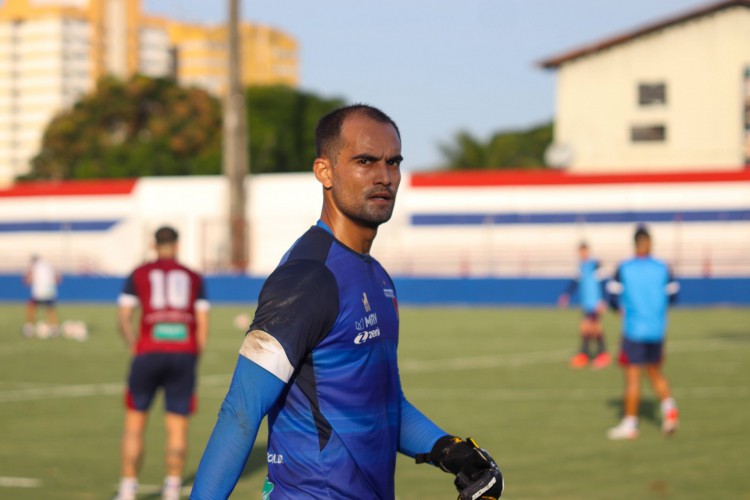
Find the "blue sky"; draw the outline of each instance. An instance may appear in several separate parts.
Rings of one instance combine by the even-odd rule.
[[[318,0],[243,0],[241,6],[243,19],[275,26],[296,37],[300,44],[301,88],[326,96],[341,96],[349,102],[366,102],[379,107],[392,116],[401,127],[406,170],[431,169],[440,163],[439,142],[450,142],[457,131],[465,128],[483,139],[498,130],[527,127],[553,119],[555,106],[555,72],[540,69],[535,63],[550,56],[712,2],[708,0]],[[186,20],[216,23],[225,20],[227,0],[142,0],[145,12]]]

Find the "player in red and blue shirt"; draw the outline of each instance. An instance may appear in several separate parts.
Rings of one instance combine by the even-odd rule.
[[[325,190],[321,220],[294,244],[262,287],[255,316],[241,347],[234,376],[198,469],[191,495],[193,499],[225,499],[232,493],[254,444],[262,418],[268,416],[268,474],[262,498],[274,500],[294,498],[395,499],[394,476],[397,451],[455,474],[461,498],[497,499],[502,491],[502,475],[490,456],[471,440],[465,441],[447,434],[414,407],[403,395],[397,361],[399,327],[397,294],[391,278],[369,252],[378,227],[391,216],[400,179],[401,143],[396,124],[381,111],[362,104],[336,110],[319,121],[316,133],[318,152],[313,171]]]
[[[208,304],[202,277],[176,261],[178,234],[172,227],[161,227],[155,233],[157,259],[135,269],[127,279],[123,290],[118,300],[120,332],[133,354],[125,399],[126,406],[125,427],[122,440],[122,476],[117,498],[121,500],[135,499],[137,480],[144,450],[143,437],[151,404],[157,391],[163,388],[166,408],[165,422],[167,433],[166,476],[163,498],[176,500],[179,496],[187,446],[188,417],[195,409],[196,368],[199,354],[205,345],[208,332]],[[133,328],[133,311],[140,305],[140,323],[137,336]]]

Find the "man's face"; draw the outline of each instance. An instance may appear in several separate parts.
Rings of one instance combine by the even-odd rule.
[[[648,236],[641,236],[636,240],[635,244],[636,254],[641,255],[646,255],[650,254],[651,250],[651,238]]]
[[[361,115],[350,116],[343,124],[341,133],[342,146],[336,158],[332,159],[333,173],[331,192],[334,203],[342,213],[355,222],[366,227],[376,228],[391,218],[401,177],[400,166],[402,160],[401,151],[401,142],[394,127],[388,123],[382,123]]]

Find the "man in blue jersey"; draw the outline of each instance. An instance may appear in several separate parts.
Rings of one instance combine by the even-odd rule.
[[[391,217],[400,180],[401,142],[397,125],[381,111],[365,104],[341,108],[321,118],[316,129],[317,157],[313,165],[315,177],[323,186],[322,218],[294,244],[262,287],[255,316],[242,344],[233,379],[196,474],[191,499],[226,499],[234,488],[254,444],[261,420],[268,415],[268,470],[263,499],[318,498],[351,499],[395,499],[394,472],[397,451],[453,474],[461,498],[498,499],[503,489],[502,475],[492,458],[471,439],[463,440],[447,434],[411,405],[402,391],[397,363],[398,327],[398,298],[391,278],[369,252],[379,226]]]
[[[638,435],[638,411],[640,400],[641,371],[644,367],[656,394],[661,401],[662,431],[667,435],[674,433],[678,425],[678,411],[670,390],[669,384],[661,369],[667,323],[667,309],[676,298],[679,286],[665,263],[651,256],[651,237],[646,227],[639,226],[635,233],[635,257],[622,263],[607,288],[610,293],[610,306],[622,312],[622,339],[620,360],[625,373],[624,415],[619,425],[609,430],[607,435],[611,439],[635,439]]]
[[[589,247],[586,242],[581,242],[578,248],[579,264],[579,273],[577,277],[571,280],[563,294],[559,297],[558,302],[562,307],[567,307],[572,296],[577,293],[583,314],[579,328],[581,337],[581,347],[579,352],[570,359],[570,366],[574,368],[582,368],[588,365],[590,361],[594,369],[601,369],[611,364],[611,357],[606,349],[602,325],[600,316],[606,308],[603,290],[603,280],[599,278],[600,265],[599,261],[591,257]],[[595,344],[595,351],[591,351],[591,344]]]

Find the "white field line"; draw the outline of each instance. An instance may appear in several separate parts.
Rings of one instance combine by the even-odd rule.
[[[11,390],[0,390],[0,403],[20,401],[27,401],[47,399],[109,395],[122,394],[124,385],[121,383],[106,383],[104,384],[89,384],[52,386],[46,385],[38,387],[26,388]]]
[[[580,388],[560,389],[541,389],[529,388],[507,389],[475,389],[470,391],[459,389],[446,389],[412,388],[408,390],[407,396],[421,399],[457,401],[464,400],[479,401],[540,401],[544,402],[559,401],[581,401],[600,400],[612,396],[620,397],[619,388],[607,389],[584,389]],[[673,387],[673,391],[677,400],[686,399],[737,399],[750,397],[750,387],[720,387]]]
[[[490,368],[515,367],[552,362],[559,362],[567,359],[571,352],[569,348],[564,350],[543,351],[520,353],[505,355],[493,355],[474,357],[455,358],[432,360],[426,360],[406,359],[399,362],[399,371],[414,373],[446,371],[458,371]]]
[[[400,361],[399,366],[402,372],[418,373],[423,372],[436,372],[472,370],[490,368],[508,368],[547,363],[557,363],[566,359],[571,353],[570,349],[562,350],[528,352],[503,355],[492,355],[476,357],[454,358],[434,360],[424,360],[406,359]],[[668,341],[667,346],[667,354],[676,353],[730,350],[750,347],[750,343],[739,345],[720,340],[696,340]]]
[[[508,368],[565,361],[570,353],[569,349],[548,351],[538,351],[532,352],[432,360],[402,359],[399,365],[401,373],[428,373],[500,368]],[[0,403],[60,398],[120,395],[124,390],[124,383],[107,383],[68,385],[34,384],[19,382],[15,384],[25,387],[10,389],[0,389]],[[667,348],[667,353],[700,352],[722,350],[734,350],[750,347],[750,343],[741,345],[719,340],[704,340],[696,339],[670,342]],[[566,394],[566,398],[576,398],[576,391],[554,390],[519,389],[508,392],[513,396],[503,396],[503,391],[484,392],[489,398],[497,398],[512,397],[518,399],[528,398],[535,399],[534,391],[542,391],[542,397],[549,398],[551,394]],[[200,377],[200,386],[204,388],[227,387],[231,378],[231,374],[218,374]],[[697,395],[692,397],[715,397],[721,393],[721,388],[707,388],[704,396]],[[724,388],[735,390],[732,394],[741,396],[747,388]],[[582,391],[581,397],[592,397],[592,391]],[[441,389],[434,392],[447,395],[451,393]],[[425,389],[425,395],[432,392]],[[527,396],[518,395],[523,393]]]
[[[82,397],[91,396],[105,396],[118,395],[122,394],[125,389],[124,383],[103,383],[101,384],[57,385],[44,384],[33,387],[16,389],[0,390],[0,403],[60,398]],[[230,375],[211,375],[209,376],[201,377],[201,384],[209,387],[223,385],[227,385]]]
[[[15,477],[0,476],[0,487],[11,488],[36,488],[41,486],[41,480],[35,478]]]
[[[159,495],[162,490],[162,485],[148,484],[144,484],[142,483],[138,485],[138,494],[155,495]],[[188,497],[190,494],[192,489],[192,485],[183,485],[180,491],[182,497]],[[120,486],[116,483],[114,487],[115,490]]]

